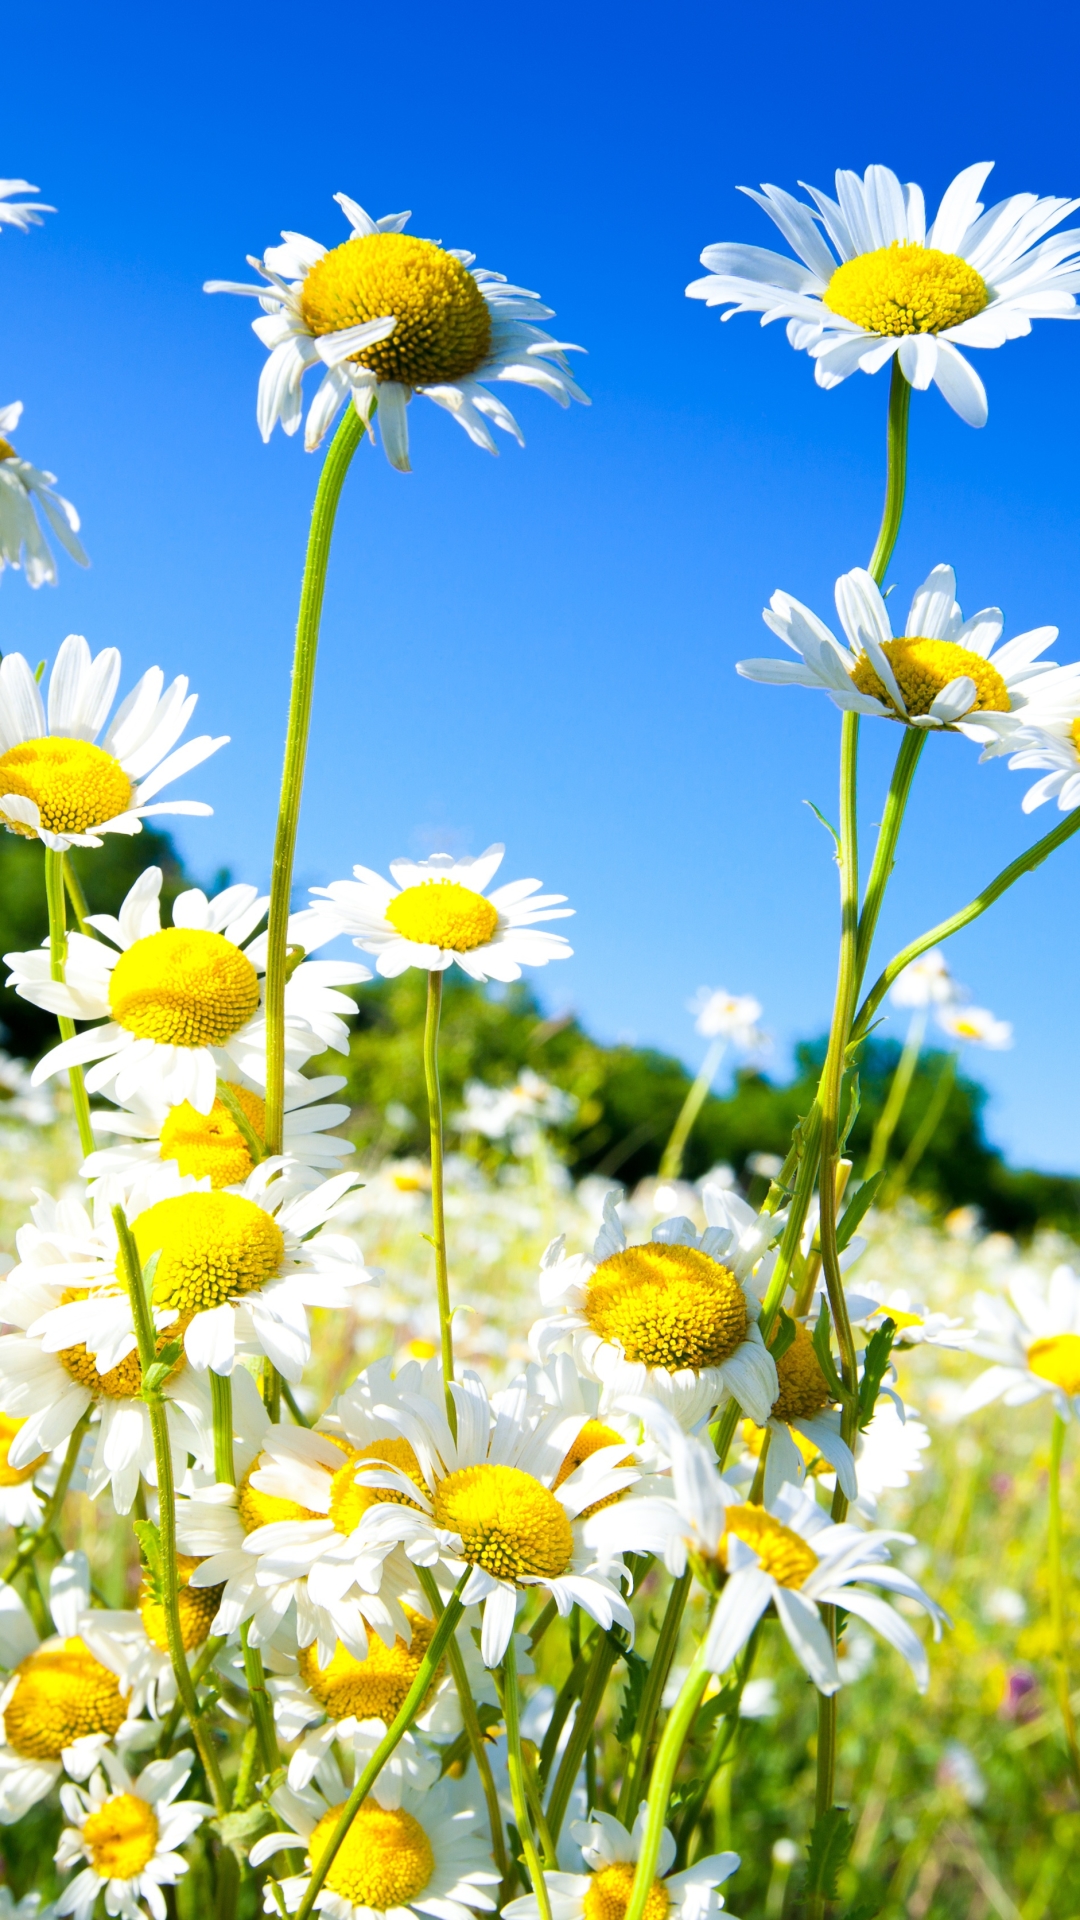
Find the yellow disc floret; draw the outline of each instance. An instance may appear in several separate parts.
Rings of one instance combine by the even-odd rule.
[[[0,461],[18,457],[15,449],[7,439],[0,435]]]
[[[202,1563],[198,1557],[179,1554],[177,1560],[179,1584],[178,1599],[182,1641],[185,1651],[190,1652],[206,1642],[224,1591],[224,1583],[206,1587],[195,1587],[189,1584],[194,1571]],[[138,1609],[148,1638],[154,1646],[164,1653],[169,1651],[165,1609],[149,1576],[144,1576],[138,1595]]]
[[[435,1864],[431,1843],[416,1817],[403,1809],[385,1809],[369,1797],[358,1810],[327,1873],[325,1884],[331,1892],[353,1905],[384,1913],[419,1897],[432,1877]],[[323,1816],[312,1833],[308,1849],[313,1868],[319,1865],[344,1809],[339,1805]]]
[[[810,1333],[804,1325],[798,1324],[791,1344],[776,1362],[780,1390],[771,1410],[773,1418],[786,1423],[799,1419],[810,1420],[831,1403],[832,1395],[820,1366]]]
[[[980,274],[960,256],[910,242],[894,241],[887,247],[862,254],[836,268],[829,281],[823,300],[827,308],[870,332],[890,336],[940,332],[953,327],[981,312],[989,303],[990,293]]]
[[[986,658],[953,642],[919,637],[892,639],[882,647],[902,694],[908,715],[928,715],[933,702],[950,682],[962,676],[972,679],[976,690],[970,711],[1011,711],[1011,700],[1003,677]],[[868,656],[861,655],[851,675],[857,690],[882,700],[898,717],[903,718]]]
[[[747,1504],[728,1507],[726,1511],[726,1530],[746,1543],[756,1552],[762,1569],[780,1585],[791,1588],[800,1588],[818,1564],[817,1555],[802,1537],[769,1514],[760,1506]],[[722,1540],[720,1557],[724,1558],[724,1544]]]
[[[416,1506],[403,1492],[394,1488],[374,1485],[368,1476],[357,1471],[358,1461],[369,1460],[379,1466],[396,1470],[424,1492],[425,1484],[419,1462],[411,1445],[402,1438],[388,1437],[350,1451],[349,1459],[333,1476],[330,1495],[330,1515],[338,1532],[348,1535],[358,1526],[363,1514],[374,1504],[386,1503]]]
[[[461,262],[430,241],[391,232],[355,238],[326,253],[306,274],[300,298],[304,322],[316,336],[339,331],[379,318],[393,316],[397,322],[389,337],[350,356],[380,379],[415,387],[458,380],[476,371],[487,356],[491,338],[491,313],[476,281]]]
[[[95,1658],[80,1638],[68,1638],[59,1645],[39,1648],[18,1666],[16,1687],[3,1713],[6,1741],[22,1758],[53,1762],[76,1740],[92,1734],[115,1735],[126,1716],[126,1699],[121,1693],[117,1677]]]
[[[122,1399],[139,1396],[142,1388],[141,1366],[137,1350],[133,1347],[127,1356],[106,1372],[99,1371],[97,1357],[82,1343],[57,1352],[56,1357],[70,1377],[92,1394],[94,1398]],[[180,1316],[157,1335],[156,1348],[159,1357],[167,1345],[182,1339],[192,1315]],[[62,1304],[87,1297],[85,1290],[71,1289],[63,1294]],[[173,1379],[185,1363],[182,1353],[175,1362],[168,1377]]]
[[[195,1192],[162,1200],[137,1217],[133,1230],[139,1254],[144,1265],[155,1252],[159,1257],[153,1280],[153,1304],[191,1313],[207,1311],[260,1287],[279,1270],[285,1253],[282,1232],[273,1217],[252,1201],[236,1194]]]
[[[186,1101],[170,1109],[160,1132],[160,1155],[163,1160],[175,1160],[181,1174],[199,1179],[209,1176],[214,1189],[240,1184],[247,1178],[255,1165],[250,1148],[232,1114],[221,1099],[217,1097],[209,1114],[201,1114]],[[265,1103],[258,1095],[241,1086],[226,1081],[225,1085],[259,1138],[263,1139],[265,1130]]]
[[[25,1424],[25,1420],[0,1413],[0,1488],[11,1487],[22,1484],[31,1478],[48,1460],[48,1453],[43,1453],[23,1467],[15,1468],[9,1465],[9,1452],[17,1434]]]
[[[83,1825],[82,1836],[94,1870],[103,1879],[130,1880],[140,1874],[153,1857],[157,1846],[159,1830],[158,1820],[152,1806],[137,1795],[123,1792],[112,1796],[99,1808],[88,1816]]]
[[[1069,1395],[1080,1394],[1080,1335],[1069,1333],[1036,1339],[1028,1346],[1026,1363],[1033,1374],[1061,1388]]]
[[[515,1467],[486,1463],[457,1470],[438,1483],[434,1498],[436,1524],[461,1535],[463,1558],[502,1580],[520,1581],[527,1578],[556,1579],[567,1571],[573,1552],[573,1534],[567,1514],[553,1493],[531,1475]]]
[[[583,1903],[584,1920],[624,1920],[637,1868],[633,1862],[616,1861],[592,1873]],[[654,1879],[646,1896],[642,1920],[665,1920],[670,1908],[670,1897],[662,1879]]]
[[[730,1358],[746,1336],[748,1314],[742,1290],[732,1271],[698,1249],[683,1245],[654,1242],[627,1248],[598,1264],[589,1282],[584,1312],[590,1327],[606,1341],[620,1343],[627,1360],[670,1370],[714,1368]]]
[[[468,952],[490,941],[498,926],[498,912],[488,899],[471,889],[446,878],[432,878],[402,891],[390,901],[386,909],[386,918],[402,937],[413,942],[456,952]]]
[[[164,1044],[192,1047],[222,1045],[251,1018],[259,1006],[260,988],[257,972],[247,956],[221,934],[201,929],[171,927],[137,940],[118,960],[109,983],[109,1006],[115,1020],[134,1036]]]
[[[599,1421],[590,1419],[585,1422],[558,1469],[553,1485],[557,1489],[586,1460],[601,1449],[625,1443],[625,1437]],[[583,1520],[616,1503],[622,1496],[616,1491],[582,1510],[578,1517]],[[633,1455],[629,1453],[616,1464],[628,1468],[634,1466]]]
[[[133,801],[133,786],[129,777],[115,757],[90,742],[57,737],[27,741],[0,754],[0,798],[10,794],[28,799],[37,804],[42,827],[51,832],[79,834],[90,831],[128,811]],[[36,837],[33,829],[0,812],[8,827],[27,837]]]
[[[298,1657],[300,1677],[331,1719],[339,1721],[351,1716],[359,1720],[378,1719],[389,1725],[400,1710],[420,1668],[434,1632],[434,1624],[407,1606],[404,1610],[411,1625],[411,1645],[399,1636],[389,1649],[377,1635],[370,1633],[368,1655],[361,1662],[339,1641],[328,1666],[319,1668],[317,1643],[300,1650]]]

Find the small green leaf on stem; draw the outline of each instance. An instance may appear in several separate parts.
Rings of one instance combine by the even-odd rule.
[[[858,1427],[863,1430],[873,1417],[877,1399],[888,1364],[897,1329],[894,1321],[887,1317],[873,1334],[867,1344],[864,1355],[862,1375],[859,1388]]]
[[[861,1107],[861,1091],[859,1074],[854,1070],[847,1079],[848,1093],[848,1104],[846,1118],[838,1137],[837,1156],[843,1156],[850,1136]]]
[[[796,1321],[782,1307],[778,1310],[776,1329],[769,1344],[769,1350],[774,1361],[778,1361],[788,1350],[796,1339],[797,1326]]]
[[[854,1831],[847,1809],[832,1806],[816,1821],[811,1831],[807,1849],[807,1866],[804,1887],[805,1894],[817,1894],[830,1901],[838,1897],[838,1880],[852,1846]]]
[[[628,1647],[622,1650],[627,1669],[626,1687],[623,1694],[620,1714],[615,1730],[615,1739],[621,1745],[626,1744],[632,1738],[640,1710],[650,1663],[632,1649]]]
[[[840,850],[840,836],[836,829],[820,809],[812,801],[804,799],[803,803],[809,808],[831,836],[834,842],[838,857]]]
[[[159,1528],[154,1521],[136,1519],[133,1524],[155,1599],[160,1602],[163,1597],[163,1587],[164,1571]]]
[[[830,1345],[831,1319],[827,1300],[823,1296],[817,1321],[812,1336],[813,1346],[823,1374],[834,1398],[843,1402],[848,1399],[847,1391],[835,1368]]]
[[[847,1206],[837,1228],[836,1241],[838,1251],[842,1252],[848,1245],[865,1215],[869,1210],[885,1177],[883,1168],[861,1185]]]

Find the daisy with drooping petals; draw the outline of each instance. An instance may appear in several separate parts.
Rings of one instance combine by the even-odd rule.
[[[229,1064],[261,1085],[265,1083],[265,1016],[262,1009],[267,935],[251,936],[266,912],[267,902],[252,885],[233,885],[210,900],[197,888],[183,892],[173,904],[173,926],[160,927],[161,869],[151,866],[134,882],[117,917],[93,914],[87,920],[105,939],[69,934],[64,982],[51,980],[49,947],[4,956],[13,970],[8,982],[21,996],[50,1011],[81,1021],[107,1019],[47,1052],[34,1071],[35,1083],[77,1064],[95,1063],[86,1077],[90,1093],[109,1087],[119,1104],[139,1096],[169,1107],[187,1103],[206,1116],[214,1106],[219,1066]],[[351,1000],[332,989],[371,977],[357,963],[300,962],[285,987],[286,1077],[324,1047],[347,1051],[348,1032],[341,1015],[355,1011]]]
[[[571,1832],[578,1843],[590,1872],[579,1874],[548,1870],[544,1875],[551,1920],[619,1920],[627,1908],[644,1835],[647,1807],[643,1805],[631,1833],[612,1815],[594,1811],[589,1821],[572,1823]],[[672,1874],[677,1844],[668,1828],[663,1828],[655,1880],[646,1897],[646,1920],[714,1920],[724,1907],[724,1898],[717,1889],[741,1864],[740,1856],[732,1851],[700,1857],[691,1868]],[[541,1920],[541,1908],[534,1892],[509,1902],[502,1910],[506,1920]]]
[[[983,426],[987,416],[986,390],[958,347],[995,348],[1030,333],[1034,318],[1076,318],[1075,290],[1080,286],[1080,231],[1048,235],[1080,202],[1018,193],[985,210],[979,196],[993,162],[971,165],[952,180],[928,231],[921,187],[905,185],[886,166],[869,166],[864,177],[838,169],[835,200],[809,186],[813,207],[775,186],[741,190],[762,207],[794,249],[799,259],[736,243],[707,246],[700,259],[709,272],[687,288],[687,295],[736,312],[761,312],[763,324],[786,318],[789,344],[814,358],[816,383],[831,389],[857,369],[876,373],[896,355],[904,377],[918,390],[935,381],[948,404],[971,426]]]
[[[175,747],[198,701],[181,675],[165,690],[161,668],[149,668],[121,704],[99,743],[120,678],[121,655],[111,647],[92,657],[85,638],[70,634],[61,646],[49,677],[46,705],[29,662],[19,653],[7,654],[0,665],[0,818],[10,830],[62,851],[74,845],[100,847],[103,832],[137,834],[145,817],[170,814],[208,816],[213,809],[197,801],[153,801],[153,795],[228,743],[228,736],[201,736]]]
[[[34,201],[12,201],[11,196],[20,193],[36,194],[40,189],[25,179],[0,179],[0,226],[9,225],[24,233],[33,225],[42,225],[39,215],[57,210],[53,206]]]
[[[387,459],[400,471],[409,471],[408,401],[418,392],[449,412],[479,447],[497,453],[487,421],[524,442],[512,413],[481,382],[512,382],[542,391],[566,408],[572,399],[590,404],[572,377],[566,353],[581,350],[546,333],[536,323],[552,316],[536,294],[507,283],[504,276],[471,267],[475,256],[402,233],[408,212],[375,220],[345,194],[334,195],[352,229],[351,238],[330,250],[298,233],[283,233],[283,244],[250,261],[267,285],[210,281],[204,290],[255,296],[265,312],[252,328],[271,353],[260,379],[256,417],[265,441],[279,419],[287,435],[297,432],[303,412],[302,378],[310,366],[326,369],[306,419],[305,446],[315,449],[343,404],[349,402],[370,432],[376,407]]]
[[[100,1892],[104,1892],[106,1913],[129,1920],[142,1920],[143,1903],[155,1920],[166,1920],[167,1908],[162,1886],[174,1886],[189,1867],[177,1851],[215,1810],[209,1803],[175,1799],[191,1773],[194,1757],[186,1748],[164,1760],[154,1760],[133,1780],[116,1754],[106,1750],[102,1756],[104,1771],[98,1770],[84,1789],[69,1783],[61,1788],[61,1804],[69,1824],[62,1832],[55,1857],[62,1872],[85,1860],[87,1864],[60,1894],[56,1908],[58,1915],[74,1914],[76,1920],[90,1920]]]
[[[1001,1398],[1007,1406],[1018,1406],[1048,1394],[1057,1414],[1064,1419],[1080,1416],[1080,1276],[1066,1264],[1054,1269],[1047,1286],[1025,1268],[1016,1272],[1009,1285],[1009,1301],[979,1292],[974,1299],[975,1330],[965,1343],[970,1351],[995,1363],[970,1385],[964,1396],[964,1411],[975,1411]]]
[[[77,537],[81,519],[73,505],[55,491],[56,476],[20,458],[7,436],[16,430],[23,410],[22,401],[0,407],[0,574],[6,566],[24,569],[28,585],[35,589],[44,583],[57,584],[56,563],[38,522],[36,508],[40,510],[68,553],[83,567],[90,563]],[[0,223],[5,211],[0,204]]]
[[[768,1419],[780,1388],[776,1368],[757,1327],[761,1305],[751,1280],[781,1223],[779,1216],[759,1215],[729,1191],[708,1185],[702,1197],[708,1226],[702,1234],[683,1216],[661,1222],[645,1244],[628,1245],[613,1191],[605,1198],[603,1223],[591,1257],[566,1255],[561,1237],[545,1253],[540,1280],[541,1300],[557,1312],[533,1325],[529,1343],[541,1360],[564,1346],[572,1348],[579,1368],[602,1384],[601,1416],[629,1396],[647,1394],[669,1407],[685,1428],[694,1428],[730,1396],[760,1424]]]
[[[349,933],[358,949],[377,954],[376,971],[384,977],[395,978],[411,966],[441,972],[456,962],[476,982],[518,980],[522,965],[540,966],[573,953],[564,937],[538,930],[539,922],[573,915],[562,895],[535,895],[541,881],[523,880],[502,886],[489,896],[485,891],[503,859],[504,847],[498,843],[476,858],[456,859],[439,853],[420,863],[401,859],[391,862],[392,882],[362,866],[353,867],[354,879],[311,890],[318,903],[308,911],[318,940]],[[300,916],[301,933],[308,916]]]
[[[944,728],[964,732],[977,739],[1014,737],[1023,729],[1030,692],[1049,675],[1073,688],[1080,711],[1080,664],[1059,668],[1036,658],[1057,636],[1057,628],[1045,627],[1017,636],[993,652],[1004,626],[1000,609],[986,609],[965,621],[955,599],[955,577],[951,567],[937,566],[914,595],[903,638],[893,638],[891,619],[879,587],[867,571],[858,567],[836,580],[836,606],[851,649],[844,647],[817,614],[784,592],[776,592],[762,618],[799,658],[799,663],[766,658],[738,662],[737,671],[745,678],[771,684],[805,686],[824,690],[840,710],[883,717],[921,728]]]
[[[764,1426],[770,1437],[765,1463],[763,1498],[768,1506],[785,1483],[802,1484],[808,1462],[818,1456],[834,1470],[846,1499],[855,1500],[858,1491],[854,1456],[842,1436],[840,1420],[830,1388],[818,1360],[809,1327],[797,1321],[793,1340],[776,1362],[780,1390]]]
[[[104,1179],[114,1191],[124,1191],[150,1168],[172,1161],[183,1176],[209,1180],[212,1189],[243,1185],[257,1164],[250,1143],[222,1098],[222,1090],[233,1098],[259,1142],[265,1136],[265,1102],[252,1088],[228,1080],[220,1087],[209,1114],[199,1113],[188,1101],[175,1106],[134,1094],[122,1109],[95,1109],[90,1119],[96,1133],[120,1135],[117,1144],[96,1149],[84,1162],[80,1172],[93,1183]],[[286,1089],[283,1152],[292,1179],[299,1174],[317,1180],[317,1169],[332,1167],[355,1150],[351,1142],[324,1131],[349,1119],[350,1107],[323,1101],[347,1085],[344,1076],[324,1076],[310,1081],[295,1073]]]

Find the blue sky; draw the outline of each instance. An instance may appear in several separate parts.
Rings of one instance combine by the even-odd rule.
[[[588,346],[580,376],[594,403],[565,415],[539,395],[515,405],[529,444],[492,460],[432,406],[411,409],[414,474],[402,478],[365,447],[347,481],[329,587],[298,873],[313,883],[405,853],[507,844],[506,878],[529,872],[573,898],[575,959],[535,978],[552,1007],[574,1006],[600,1035],[628,1034],[697,1057],[685,1000],[703,981],[759,995],[781,1067],[792,1040],[826,1024],[835,969],[835,868],[805,798],[834,813],[838,716],[823,697],[740,682],[734,660],[773,648],[759,610],[780,585],[829,615],[835,574],[867,559],[880,513],[887,378],[857,375],[828,395],[776,329],[719,317],[682,297],[704,244],[726,238],[772,245],[772,227],[735,185],[829,183],[835,167],[886,162],[935,200],[962,165],[995,157],[989,191],[1080,192],[1074,104],[1075,14],[1058,5],[982,19],[981,39],[963,10],[907,35],[891,15],[814,14],[803,7],[586,6],[573,17],[477,5],[299,16],[282,4],[90,9],[61,5],[5,24],[8,70],[0,174],[28,176],[61,211],[29,236],[0,235],[0,398],[25,401],[19,451],[54,470],[80,509],[93,566],[33,595],[12,573],[0,585],[0,646],[41,657],[70,630],[124,649],[125,678],[156,661],[200,689],[199,723],[234,742],[184,787],[217,810],[177,836],[194,871],[266,879],[300,570],[318,459],[279,434],[264,448],[253,417],[261,350],[247,304],[200,293],[205,277],[247,277],[243,262],[292,227],[334,244],[348,232],[330,196],[344,189],[376,214],[412,206],[415,228],[544,293],[563,336]],[[1027,340],[976,358],[990,393],[989,426],[973,432],[932,392],[913,403],[909,508],[890,576],[902,601],[936,561],[954,563],[964,610],[1001,603],[1011,630],[1059,623],[1061,659],[1080,653],[1075,446],[1080,436],[1080,328],[1046,322]],[[992,1088],[992,1134],[1018,1160],[1080,1170],[1076,948],[1078,847],[1073,844],[954,945],[953,965],[979,999],[1016,1025],[1015,1051],[972,1061]],[[895,945],[952,910],[1052,820],[1020,816],[1024,781],[955,736],[929,743],[882,932]],[[864,819],[875,821],[897,730],[864,726]]]

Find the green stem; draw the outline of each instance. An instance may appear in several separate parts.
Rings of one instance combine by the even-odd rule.
[[[656,1877],[671,1792],[680,1757],[694,1721],[709,1675],[699,1650],[667,1720],[657,1753],[649,1791],[647,1816],[631,1893],[623,1920],[642,1920],[646,1903]]]
[[[232,1087],[219,1076],[216,1088],[216,1096],[225,1107],[241,1136],[254,1164],[261,1162],[266,1156],[266,1147],[241,1105]]]
[[[451,1389],[454,1367],[445,1226],[443,1158],[443,1107],[438,1065],[438,1040],[443,988],[443,972],[429,970],[423,1048],[423,1057],[429,1116],[433,1232],[432,1240],[435,1256],[442,1368],[447,1417],[453,1436],[457,1434],[456,1410]]]
[[[874,1130],[869,1155],[863,1173],[864,1183],[883,1168],[895,1130],[906,1102],[925,1036],[927,1015],[923,1008],[913,1015],[906,1040],[890,1085],[887,1097]]]
[[[303,1899],[296,1914],[296,1920],[307,1920],[333,1862],[358,1810],[366,1799],[383,1768],[419,1711],[463,1613],[460,1595],[472,1569],[466,1569],[446,1607],[402,1706],[383,1739],[360,1774],[344,1807],[325,1850],[314,1867]]]
[[[958,1054],[954,1052],[948,1055],[940,1072],[925,1113],[898,1167],[880,1197],[880,1205],[893,1205],[905,1189],[931,1140],[944,1114],[955,1080],[959,1062]]]
[[[190,1670],[192,1685],[197,1687],[219,1652],[227,1643],[227,1636],[220,1635],[209,1637],[204,1643]],[[182,1712],[182,1701],[177,1698],[164,1724],[157,1751],[157,1758],[168,1758]]]
[[[266,1685],[264,1669],[259,1649],[249,1644],[250,1622],[246,1621],[241,1624],[240,1633],[245,1673],[251,1706],[252,1720],[256,1732],[261,1758],[267,1773],[273,1774],[281,1764],[277,1740],[272,1703]]]
[[[700,1069],[685,1098],[660,1162],[659,1175],[660,1180],[674,1180],[680,1176],[685,1149],[691,1132],[709,1091],[726,1047],[726,1036],[718,1036],[710,1046]]]
[[[274,1424],[279,1424],[281,1416],[282,1382],[281,1376],[269,1358],[264,1356],[260,1372],[260,1388],[263,1404],[270,1420]]]
[[[857,980],[860,985],[865,971],[886,889],[894,866],[899,835],[919,760],[926,744],[927,730],[905,725],[886,800],[859,922],[856,966]]]
[[[633,1826],[646,1774],[655,1724],[677,1645],[692,1576],[688,1567],[682,1576],[673,1581],[660,1631],[650,1664],[636,1724],[631,1740],[626,1768],[615,1815],[628,1829]]]
[[[856,1348],[847,1309],[837,1246],[837,1167],[839,1156],[838,1136],[841,1090],[855,998],[859,907],[857,828],[857,769],[858,715],[844,714],[842,724],[840,782],[840,839],[841,925],[840,951],[832,1025],[819,1094],[822,1116],[819,1188],[821,1259],[842,1361],[844,1382],[849,1398],[841,1413],[844,1436],[849,1442],[856,1412],[857,1374]]]
[[[275,1375],[278,1385],[280,1395],[284,1400],[296,1424],[305,1428],[310,1427],[311,1423],[305,1415],[298,1404],[289,1384],[275,1369]]]
[[[355,410],[349,405],[329,449],[318,481],[309,534],[296,633],[288,723],[272,872],[268,928],[265,1003],[267,1043],[266,1150],[269,1155],[281,1153],[284,1109],[284,1005],[291,884],[306,758],[323,598],[337,507],[345,477],[364,430]]]
[[[878,584],[882,583],[895,546],[903,513],[906,487],[908,426],[911,389],[900,368],[898,356],[894,356],[892,365],[887,427],[887,479],[882,519],[868,570]]]
[[[45,852],[45,878],[49,925],[50,974],[53,981],[64,982],[67,951],[66,902],[64,882],[64,855],[46,847]],[[69,1069],[68,1076],[81,1150],[84,1158],[94,1151],[95,1141],[90,1118],[90,1110],[82,1067],[77,1065]],[[74,1039],[76,1031],[74,1021],[68,1016],[58,1015],[57,1020],[62,1042]]]
[[[447,1644],[447,1657],[457,1694],[464,1729],[485,1797],[495,1861],[501,1880],[506,1880],[510,1867],[506,1852],[501,1811],[487,1748],[471,1692],[463,1655],[456,1636],[452,1635]],[[442,1617],[443,1605],[436,1581],[429,1569],[418,1567],[415,1572],[437,1620]]]
[[[815,1822],[821,1821],[834,1803],[837,1731],[837,1694],[826,1696],[818,1692],[818,1734],[815,1804]],[[808,1902],[808,1920],[823,1920],[827,1897],[822,1893],[812,1893]],[[835,1606],[822,1606],[821,1617],[835,1649]]]
[[[64,881],[78,931],[87,936],[88,905],[80,882],[71,863],[70,854],[66,853],[62,856],[63,875]]]
[[[53,1531],[59,1517],[77,1462],[82,1440],[90,1420],[92,1407],[88,1407],[72,1431],[58,1479],[38,1527],[22,1541],[0,1577],[3,1584],[10,1584],[26,1564],[31,1561],[41,1546]]]
[[[1080,1749],[1071,1701],[1068,1670],[1067,1615],[1062,1546],[1062,1523],[1060,1489],[1061,1467],[1067,1423],[1055,1412],[1052,1433],[1049,1484],[1048,1539],[1048,1570],[1051,1605],[1051,1618],[1060,1705],[1069,1758],[1069,1767],[1075,1784],[1080,1791]]]
[[[713,1780],[730,1755],[739,1731],[741,1700],[754,1663],[763,1625],[759,1620],[735,1669],[734,1698],[729,1711],[722,1717],[700,1773],[697,1785],[680,1812],[677,1861],[680,1866],[685,1866],[694,1831],[700,1818]]]
[[[209,1376],[211,1391],[215,1472],[216,1480],[222,1484],[236,1485],[234,1455],[231,1377],[219,1375],[211,1369]]]
[[[595,1649],[595,1641],[590,1641],[585,1648],[575,1653],[571,1647],[573,1664],[556,1697],[550,1721],[541,1743],[540,1758],[541,1777],[546,1781],[555,1758],[562,1731],[574,1703],[583,1689]]]
[[[511,1633],[502,1667],[502,1701],[506,1726],[508,1774],[515,1818],[526,1868],[539,1911],[540,1920],[551,1920],[551,1908],[543,1868],[533,1834],[526,1787],[524,1765],[521,1749],[520,1716],[514,1638]],[[553,1859],[549,1864],[554,1868],[558,1863]]]
[[[570,1798],[601,1706],[612,1668],[621,1651],[620,1644],[610,1631],[598,1636],[570,1736],[548,1798],[547,1815],[550,1832],[557,1843]]]

